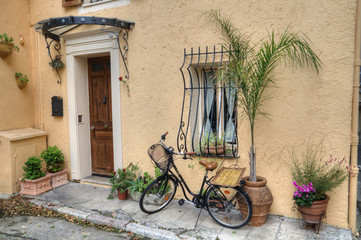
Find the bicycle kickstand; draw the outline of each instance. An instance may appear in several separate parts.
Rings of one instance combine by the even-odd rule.
[[[197,226],[197,225],[201,212],[203,209],[201,206],[199,213],[195,224],[195,229]]]

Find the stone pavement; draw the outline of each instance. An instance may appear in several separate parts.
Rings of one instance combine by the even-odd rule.
[[[265,225],[258,227],[254,227],[246,226],[240,229],[231,229],[225,228],[217,224],[209,215],[207,211],[203,210],[197,227],[194,227],[199,210],[196,208],[186,203],[182,206],[178,205],[177,201],[174,201],[163,210],[158,213],[149,215],[142,212],[139,207],[139,203],[132,200],[108,200],[109,189],[97,186],[70,182],[71,183],[35,197],[28,196],[33,203],[51,208],[63,213],[66,213],[94,223],[108,225],[127,231],[147,237],[155,239],[208,239],[212,240],[253,239],[277,240],[290,239],[344,239],[342,240],[352,239],[351,231],[323,224],[319,234],[315,234],[312,229],[305,230],[299,229],[298,220],[277,216],[270,215]]]

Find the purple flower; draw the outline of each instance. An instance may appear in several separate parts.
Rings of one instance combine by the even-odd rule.
[[[308,195],[306,195],[306,198],[308,198]]]
[[[295,191],[293,195],[295,197],[297,197],[298,193],[298,191]]]
[[[296,182],[294,180],[293,183],[292,181],[293,185],[297,187],[298,186]]]
[[[298,197],[301,197],[303,195],[300,193],[298,193]]]

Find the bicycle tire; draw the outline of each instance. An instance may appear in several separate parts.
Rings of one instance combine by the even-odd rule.
[[[149,214],[155,213],[160,211],[164,208],[170,203],[174,196],[176,192],[177,188],[176,181],[171,177],[168,178],[167,185],[165,185],[166,176],[161,177],[155,180],[145,189],[140,198],[139,204],[142,211]],[[163,191],[165,186],[166,191]]]
[[[252,207],[251,200],[243,189],[238,187],[236,188],[231,188],[213,185],[209,189],[206,194],[205,202],[209,213],[214,220],[219,224],[225,227],[234,229],[243,227],[249,222],[252,216]]]

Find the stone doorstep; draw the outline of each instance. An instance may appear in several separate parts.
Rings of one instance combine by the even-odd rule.
[[[20,194],[31,195],[37,195],[41,193],[43,193],[47,191],[52,190],[51,183],[51,174],[50,176],[47,172],[46,176],[43,177],[35,180],[31,180],[25,179],[24,181],[21,179],[19,179],[21,183],[21,189]]]
[[[68,169],[62,169],[64,170],[54,173],[48,173],[51,177],[51,185],[54,190],[56,188],[62,186],[68,183]]]

